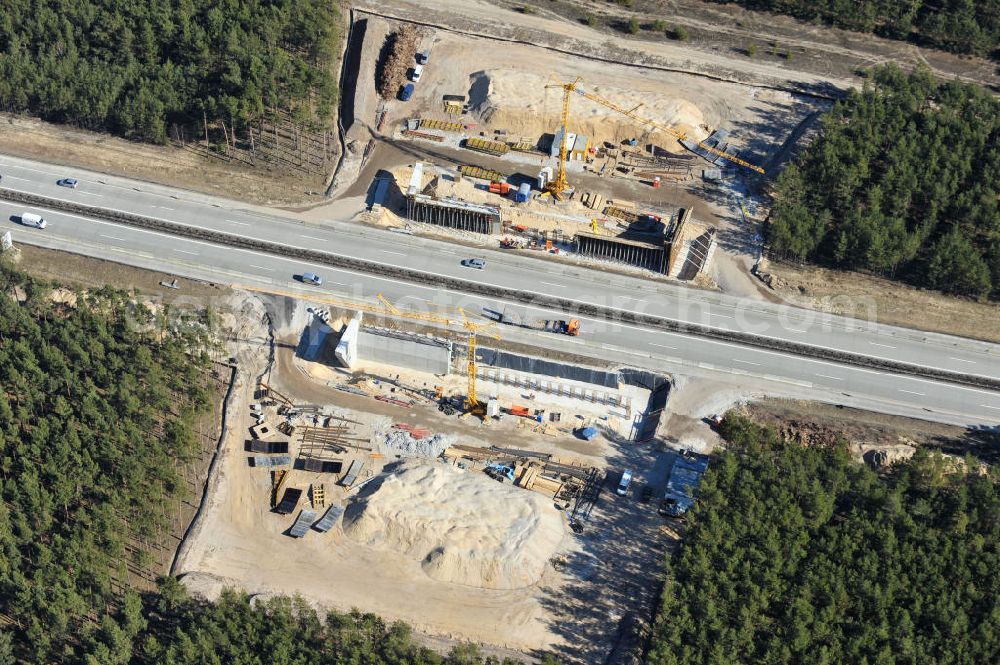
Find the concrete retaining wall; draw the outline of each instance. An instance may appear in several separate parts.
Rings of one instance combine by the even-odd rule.
[[[387,364],[434,374],[449,374],[451,367],[452,342],[413,333],[370,327],[361,327],[357,334],[357,359],[361,362],[367,361]]]

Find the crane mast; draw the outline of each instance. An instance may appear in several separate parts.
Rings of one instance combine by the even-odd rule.
[[[633,119],[641,125],[647,125],[664,132],[683,142],[689,142],[710,153],[761,174],[765,172],[762,168],[724,151],[708,145],[701,141],[694,141],[681,131],[635,114],[635,109],[626,109],[598,95],[585,91],[578,85],[582,78],[578,76],[573,82],[546,85],[545,88],[563,88],[563,96],[561,127],[561,140],[556,175],[554,179],[546,185],[546,190],[558,199],[570,187],[566,173],[566,165],[569,116],[571,94],[575,92],[583,97]]]

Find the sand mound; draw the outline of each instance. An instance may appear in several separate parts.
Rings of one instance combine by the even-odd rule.
[[[551,503],[539,494],[499,483],[480,473],[467,472],[440,463],[406,462],[387,477],[371,495],[357,499],[349,507],[344,518],[344,532],[356,541],[382,549],[389,549],[419,560],[425,573],[436,580],[490,589],[517,589],[537,583],[564,535],[563,519]]]
[[[501,68],[479,71],[470,75],[469,100],[472,111],[484,122],[513,131],[528,134],[554,131],[561,117],[563,89],[544,87],[557,81],[519,70]],[[583,82],[581,88],[606,99],[625,109],[636,109],[638,115],[683,132],[699,140],[706,137],[705,120],[701,109],[689,100],[648,90],[631,90]],[[648,126],[642,127],[626,116],[581,96],[574,95],[571,104],[571,131],[586,134],[597,141],[614,141],[644,135],[668,147],[677,143],[672,137]]]

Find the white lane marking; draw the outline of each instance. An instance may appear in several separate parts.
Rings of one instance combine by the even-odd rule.
[[[733,359],[732,363],[733,362],[746,364],[758,366],[762,364],[761,363],[744,360],[738,359]]]
[[[650,342],[649,344],[652,346],[674,350],[676,350],[676,347],[667,345]]]
[[[246,226],[250,226],[249,222],[244,222],[235,220],[231,220],[227,219],[228,220],[224,220],[225,222],[238,225]]]
[[[103,198],[104,196],[105,195],[87,192],[77,192],[79,195],[96,197]]]
[[[708,311],[709,316],[712,316],[720,318],[726,318],[730,319],[734,318],[733,316],[725,314],[719,314],[714,312]]]
[[[322,242],[326,242],[326,240],[321,238],[314,237],[312,236],[302,235],[301,238],[317,241]]]
[[[983,404],[984,405],[979,405],[982,407],[994,410],[1000,410],[1000,407]]]
[[[786,328],[785,330],[788,332],[798,333],[803,334],[807,333],[807,331],[798,329]]]
[[[109,235],[99,234],[101,238],[102,237],[107,238],[119,241],[125,242],[127,241],[123,238]]]
[[[266,271],[272,271],[275,269],[271,268],[257,265],[253,264],[249,264],[248,263],[249,267],[255,268]]]
[[[976,361],[965,359],[953,357],[949,357],[950,360],[971,364],[977,364]]]
[[[821,374],[817,373],[816,376],[829,379],[836,380],[843,380],[843,378],[829,375]]]
[[[897,347],[889,345],[876,342],[868,342],[872,345],[891,349],[895,349]]]
[[[402,256],[407,256],[407,254],[406,253],[387,250],[378,250],[386,254],[390,254]]]
[[[756,353],[778,356],[778,357],[825,365],[842,369],[847,368],[851,371],[884,376],[895,375],[890,373],[815,359],[715,340],[710,340],[691,334],[687,339],[730,347],[745,351],[749,349]],[[409,281],[376,276],[366,272],[337,268],[324,264],[305,262],[304,265],[357,276],[361,278],[394,283],[422,290],[437,291],[438,287],[423,286]],[[991,395],[996,392],[937,380],[910,377],[911,380],[961,390]],[[44,210],[67,217],[72,217],[103,225],[121,227],[120,224],[43,207]],[[647,328],[615,321],[610,322],[616,325],[648,334],[661,334]],[[273,253],[237,248],[225,248],[229,251],[236,251],[263,256],[273,259],[277,255]],[[133,229],[139,232],[164,237],[176,242],[180,238],[173,234],[142,229]],[[184,242],[203,245],[217,249],[224,247],[216,243],[186,239],[182,239]],[[421,271],[422,274],[453,279],[453,276],[430,271]],[[605,318],[580,317],[581,319],[598,323],[609,323]],[[912,362],[912,366],[949,371],[948,369]],[[161,220],[185,227],[194,228],[193,226],[172,220]],[[781,340],[781,338],[760,334],[761,339]],[[129,213],[129,211],[111,208],[101,209],[116,212]],[[665,321],[679,321],[665,316],[655,316]],[[580,304],[594,305],[595,303],[573,299]],[[887,360],[892,359],[878,356],[868,356],[876,359]],[[833,349],[822,345],[810,345],[816,348]],[[261,238],[250,238],[273,243],[273,240]],[[549,311],[538,308],[528,308],[544,312]],[[405,266],[387,266],[401,268]],[[563,340],[575,342],[580,340]]]
[[[194,255],[198,255],[198,252],[197,252],[175,248],[174,247],[174,251],[187,254]]]
[[[912,394],[920,396],[924,396],[926,394],[919,392],[902,389],[897,389],[901,392]]]
[[[15,176],[6,175],[2,177],[10,180],[16,180],[29,182],[31,180],[24,178],[17,177]]]
[[[169,211],[173,211],[176,209],[172,208],[163,206],[154,206],[152,207],[157,208]]]
[[[559,288],[566,288],[566,286],[561,284],[554,283],[543,281],[541,281],[538,283]]]

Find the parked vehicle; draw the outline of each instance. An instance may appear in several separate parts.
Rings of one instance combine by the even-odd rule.
[[[416,62],[420,65],[426,65],[429,60],[429,50],[426,50],[416,53],[415,58]]]
[[[627,495],[633,476],[633,472],[630,470],[625,470],[616,489],[616,493],[621,496]]]
[[[78,185],[78,180],[74,178],[65,178],[57,181],[57,185],[64,187],[71,188],[76,188]]]
[[[21,214],[20,220],[23,225],[42,229],[46,228],[46,220],[36,213],[25,212]]]
[[[461,265],[467,267],[483,270],[486,266],[486,260],[479,258],[471,258],[469,259],[465,259],[461,261]]]
[[[423,64],[416,64],[412,70],[411,79],[414,83],[419,82],[424,68]]]
[[[410,100],[413,94],[414,90],[414,86],[412,83],[408,83],[402,87],[399,95],[399,99],[404,102]]]
[[[679,510],[678,503],[674,498],[665,498],[660,501],[658,512],[661,516],[668,517],[680,517],[684,514]]]
[[[514,319],[505,315],[501,312],[487,308],[482,308],[483,316],[501,324],[512,325],[524,328],[544,331],[573,336],[579,336],[581,328],[581,324],[579,319],[560,320],[536,320],[526,322]]]
[[[301,281],[305,283],[318,286],[322,284],[322,278],[314,273],[306,272],[301,275]]]

